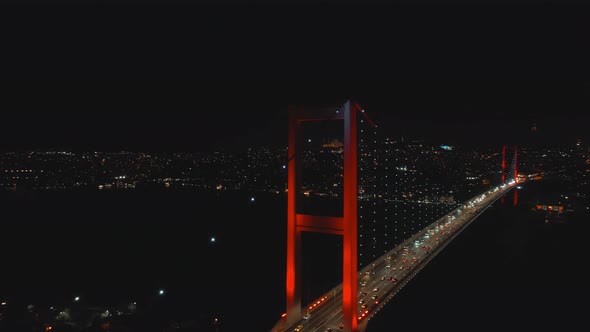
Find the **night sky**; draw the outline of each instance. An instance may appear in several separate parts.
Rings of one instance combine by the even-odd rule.
[[[192,151],[228,146],[237,147],[266,144],[286,144],[286,110],[289,103],[307,106],[339,105],[349,97],[359,102],[390,136],[455,144],[496,144],[525,142],[533,122],[545,142],[573,143],[578,136],[589,141],[590,82],[587,7],[561,6],[552,4],[485,6],[408,6],[248,5],[163,5],[153,1],[151,5],[105,5],[4,6],[0,14],[0,28],[8,32],[3,43],[1,104],[3,117],[0,135],[0,150],[38,149]]]

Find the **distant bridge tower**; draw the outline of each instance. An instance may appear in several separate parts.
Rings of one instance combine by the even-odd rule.
[[[518,176],[518,152],[517,145],[513,146],[513,154],[512,161],[510,167],[509,174],[508,172],[506,159],[507,157],[507,149],[508,149],[507,145],[503,145],[502,152],[502,174],[501,183],[504,184],[507,180],[509,181],[513,179],[517,182]],[[516,206],[518,203],[518,197],[517,190],[514,190],[513,193],[514,197],[513,198],[513,206]],[[504,204],[504,195],[501,198],[501,204]]]
[[[518,182],[518,153],[517,146],[514,146],[514,147],[513,166],[514,180]],[[513,189],[513,206],[517,206],[518,204],[518,188]]]
[[[317,112],[306,111],[301,108],[289,107],[288,164],[287,248],[286,289],[286,305],[287,321],[291,322],[301,318],[301,235],[303,231],[343,235],[343,299],[342,303],[344,332],[358,331],[357,306],[358,293],[357,232],[358,183],[357,170],[357,110],[360,111],[358,104],[351,105],[351,101],[346,101],[343,107],[328,114]],[[301,123],[308,121],[323,121],[325,120],[344,120],[344,142],[343,151],[344,161],[343,174],[344,182],[343,198],[344,202],[343,217],[321,216],[297,213],[297,195],[301,179],[301,145]]]
[[[517,181],[518,177],[518,151],[517,146],[514,146],[514,151],[513,164],[514,180]]]
[[[518,177],[518,154],[517,145],[513,146],[513,156],[511,164],[511,170],[510,174],[507,174],[507,166],[506,159],[507,149],[507,145],[503,145],[502,152],[502,174],[501,183],[505,183],[507,179],[507,175],[511,175],[514,180],[516,181]]]
[[[505,145],[503,145],[502,152],[502,174],[501,183],[505,183],[506,177],[506,154],[507,146]]]

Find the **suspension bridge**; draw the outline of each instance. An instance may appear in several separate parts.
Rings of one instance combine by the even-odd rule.
[[[482,185],[468,183],[462,186],[439,180],[448,177],[436,171],[449,147],[441,147],[443,151],[422,148],[420,144],[401,147],[383,133],[358,103],[348,100],[341,107],[309,110],[294,106],[289,109],[288,181],[286,283],[286,311],[274,326],[271,332],[294,331],[365,331],[369,320],[377,314],[414,276],[464,229],[496,201],[528,178],[518,173],[517,146],[503,146],[501,152],[475,155],[461,163],[463,178],[479,181]],[[306,148],[304,144],[305,125],[315,122],[335,122],[341,125],[343,141],[336,151],[330,150],[328,155],[342,175],[317,188],[337,187],[341,189],[329,192],[341,201],[342,213],[332,216],[303,210],[301,202],[309,193],[310,184],[305,182]],[[342,236],[342,282],[308,303],[302,303],[302,265],[304,261],[301,251],[303,232],[315,232]],[[455,199],[455,191],[473,187],[479,190],[463,200]],[[481,161],[476,165],[470,165],[473,160]],[[514,190],[514,205],[518,199]]]

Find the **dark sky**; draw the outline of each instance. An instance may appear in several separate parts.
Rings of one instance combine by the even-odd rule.
[[[339,104],[348,98],[356,99],[393,137],[424,137],[442,142],[499,144],[522,141],[534,122],[547,140],[570,142],[579,136],[589,140],[587,127],[590,106],[589,43],[590,23],[588,6],[562,6],[554,4],[476,6],[446,5],[342,6],[320,5],[162,5],[154,2],[150,5],[125,4],[81,5],[4,5],[0,11],[0,27],[5,33],[0,74],[5,83],[0,93],[2,110],[0,150],[62,147],[105,150],[197,150],[220,146],[286,142],[286,107],[293,103],[309,106]]]

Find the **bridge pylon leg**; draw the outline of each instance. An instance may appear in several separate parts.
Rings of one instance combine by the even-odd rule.
[[[287,322],[291,322],[297,320],[301,315],[301,232],[297,227],[296,200],[296,194],[299,187],[300,160],[297,156],[301,126],[297,119],[297,109],[293,107],[289,107],[289,114],[288,153],[289,158],[288,165],[288,174],[287,231],[287,256],[286,279],[286,304]]]
[[[352,107],[349,100],[345,105],[344,114],[344,198],[343,222],[344,221],[343,255],[343,323],[345,332],[354,332],[358,331],[357,307],[358,297],[358,217],[358,181],[357,158],[357,110]]]

